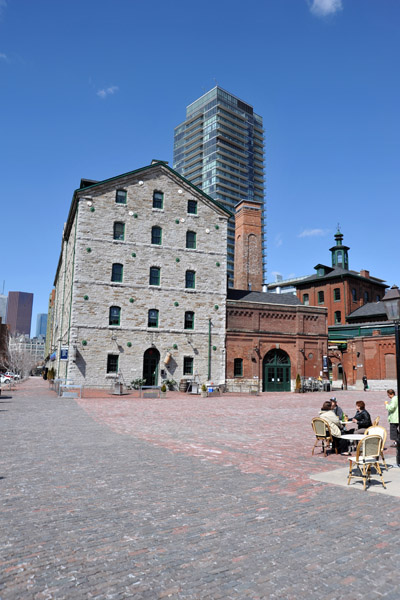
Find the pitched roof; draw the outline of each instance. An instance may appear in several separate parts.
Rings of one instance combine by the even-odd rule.
[[[269,304],[292,305],[302,305],[296,295],[289,293],[278,294],[270,292],[262,292],[246,290],[228,289],[227,294],[227,300],[238,301],[252,302],[256,303]]]
[[[333,268],[331,267],[327,267],[324,265],[317,265],[317,267],[322,267],[329,268],[329,272],[324,275],[319,275],[315,274],[305,278],[297,284],[298,287],[305,286],[310,283],[318,281],[324,281],[332,279],[336,279],[344,277],[351,277],[364,280],[369,281],[374,284],[379,285],[383,287],[388,287],[383,280],[371,276],[367,278],[363,276],[358,272],[351,270],[347,270],[337,266]]]
[[[384,303],[382,301],[378,302],[373,302],[367,303],[355,310],[347,316],[347,320],[353,320],[363,318],[375,318],[382,315],[386,316],[386,312],[384,307]]]

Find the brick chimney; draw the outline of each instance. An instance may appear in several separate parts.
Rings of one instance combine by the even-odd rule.
[[[253,291],[262,291],[263,276],[262,267],[262,203],[251,200],[242,200],[236,205],[235,224],[235,247],[234,270],[234,289],[250,289]]]
[[[361,270],[360,272],[360,276],[361,276],[365,278],[370,278],[370,274],[368,270]]]

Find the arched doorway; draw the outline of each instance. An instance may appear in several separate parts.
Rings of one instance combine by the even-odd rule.
[[[275,349],[269,351],[265,356],[263,360],[263,391],[290,391],[290,372],[291,368],[289,355],[281,350]]]
[[[157,385],[158,381],[158,374],[160,358],[160,354],[157,349],[152,347],[146,350],[144,354],[143,361],[143,378],[145,381],[144,385],[149,386],[153,386]]]

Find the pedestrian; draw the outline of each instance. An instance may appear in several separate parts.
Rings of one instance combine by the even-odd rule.
[[[368,381],[366,376],[365,374],[362,378],[362,380],[364,387],[364,391],[367,391],[368,387]]]
[[[399,420],[398,403],[398,399],[393,389],[388,389],[387,394],[389,401],[385,400],[385,406],[387,410],[388,414],[388,418],[390,430],[389,432],[390,438],[392,442],[391,447],[396,447],[399,434]]]
[[[338,417],[340,421],[343,421],[344,414],[342,409],[338,406],[336,397],[333,397],[329,400],[331,401],[332,409]]]

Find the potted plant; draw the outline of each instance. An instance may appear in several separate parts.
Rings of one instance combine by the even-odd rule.
[[[207,388],[205,384],[203,383],[201,387],[201,397],[205,398],[208,397]]]
[[[167,387],[165,383],[164,382],[161,386],[160,391],[160,397],[165,399],[167,391]]]

